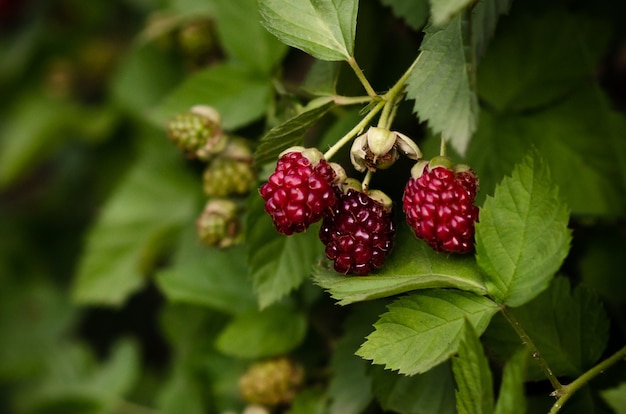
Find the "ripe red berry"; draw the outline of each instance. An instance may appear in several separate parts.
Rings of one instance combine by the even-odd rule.
[[[334,268],[338,273],[364,275],[369,274],[373,269],[381,267],[392,247],[395,228],[392,218],[391,207],[391,200],[384,196],[388,202],[383,203],[356,189],[349,188],[345,193],[341,193],[331,214],[324,218],[319,235],[320,239],[326,246],[325,251],[327,258],[334,261]]]
[[[289,150],[279,157],[275,171],[266,183],[262,185],[259,191],[265,202],[265,210],[271,217],[277,230],[281,233],[288,235],[306,230],[311,224],[320,220],[335,203],[336,197],[333,183],[337,176],[331,164],[326,161],[318,150],[312,148],[306,149],[300,147]]]
[[[478,180],[474,171],[466,167],[459,168],[455,170],[439,165],[417,164],[413,176],[406,185],[403,198],[403,207],[409,224],[417,237],[424,240],[436,251],[466,253],[473,248],[474,225],[478,218],[478,208],[473,204],[478,187]]]

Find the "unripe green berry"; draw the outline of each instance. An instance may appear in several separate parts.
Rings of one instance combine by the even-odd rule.
[[[303,368],[296,362],[286,357],[281,357],[274,359],[255,363],[250,366],[248,370],[239,380],[239,387],[243,397],[248,403],[269,406],[274,406],[290,403],[296,395],[304,380],[304,375]]]
[[[196,222],[197,228],[198,236],[206,245],[222,248],[228,247],[238,242],[239,238],[240,227],[237,212],[237,206],[233,201],[225,199],[214,199],[208,201],[201,215]]]
[[[222,157],[213,160],[206,168],[203,175],[203,186],[205,194],[211,197],[227,197],[233,195],[245,195],[253,188],[256,182],[255,174],[249,162],[234,160]]]
[[[206,161],[216,154],[224,150],[228,141],[227,136],[222,133],[220,122],[221,122],[219,113],[214,108],[203,106],[195,106],[190,111],[178,115],[167,124],[167,133],[172,142],[186,154],[190,158],[198,158]]]

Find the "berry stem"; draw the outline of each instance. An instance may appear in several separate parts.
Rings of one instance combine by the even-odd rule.
[[[369,96],[360,96],[352,97],[337,95],[333,95],[332,98],[334,103],[338,105],[350,105],[368,103],[373,99]]]
[[[373,172],[372,170],[368,170],[362,182],[362,190],[366,192],[369,188],[369,184],[373,176]]]
[[[446,140],[445,139],[442,134],[441,138],[440,147],[440,156],[445,157],[447,152]]]
[[[355,136],[364,130],[365,127],[383,107],[386,101],[382,100],[377,103],[363,119],[333,145],[324,153],[324,158],[329,161],[336,153],[338,151]]]
[[[550,410],[549,414],[557,414],[563,406],[569,399],[572,395],[594,378],[602,373],[607,369],[618,362],[626,358],[626,346],[625,346],[609,357],[584,373],[571,383],[563,386],[560,392],[554,394],[559,397]]]
[[[372,98],[379,96],[374,90],[356,61],[354,57],[351,56],[347,61],[355,73],[357,77],[361,83],[364,87],[368,95]]]
[[[341,138],[324,153],[324,157],[327,161],[338,152],[340,148],[351,140],[355,136],[364,130],[365,126],[369,124],[376,114],[381,111],[386,104],[391,101],[395,101],[396,99],[404,89],[407,80],[418,61],[421,55],[420,53],[417,57],[405,72],[392,87],[383,95],[381,100],[373,107],[369,111],[367,115],[354,127],[346,134]],[[370,100],[378,99],[378,95],[373,95]],[[356,61],[353,62],[356,66]]]
[[[556,394],[559,395],[563,392],[564,386],[560,383],[532,340],[531,339],[520,323],[510,310],[505,305],[499,304],[500,311],[518,335],[522,341],[522,344],[528,348],[532,356],[554,388]]]

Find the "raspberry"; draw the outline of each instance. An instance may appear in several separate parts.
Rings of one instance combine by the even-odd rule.
[[[406,185],[403,198],[403,208],[406,214],[408,223],[414,231],[416,237],[425,240],[435,251],[464,253],[468,252],[473,248],[474,225],[478,218],[478,208],[473,204],[478,187],[478,179],[474,171],[465,166],[458,166],[454,169],[448,168],[449,161],[441,165],[431,162],[419,162],[412,171],[413,176]]]
[[[325,252],[327,258],[334,261],[334,268],[338,273],[364,275],[369,274],[373,269],[381,267],[392,247],[395,228],[392,218],[391,207],[391,200],[381,192],[371,191],[369,195],[354,188],[349,188],[341,194],[331,214],[325,217],[319,233],[320,240],[326,245]],[[378,201],[371,196],[376,196],[382,200]]]
[[[301,365],[286,357],[280,357],[274,359],[253,363],[239,380],[239,389],[245,400],[250,403],[268,406],[276,406],[282,404],[286,404],[292,401],[303,382],[304,378],[304,371]]]
[[[324,160],[322,155],[317,149],[311,148],[293,147],[282,154],[279,159],[274,173],[270,176],[268,181],[262,185],[259,191],[265,202],[265,210],[270,215],[277,230],[286,235],[304,231],[313,223],[319,221],[330,209],[336,201],[334,183],[340,176],[333,166]]]

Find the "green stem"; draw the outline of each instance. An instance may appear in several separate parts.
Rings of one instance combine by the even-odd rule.
[[[447,148],[445,139],[442,134],[441,138],[440,147],[440,156],[445,157],[447,152]]]
[[[362,132],[365,127],[371,120],[384,106],[385,102],[381,100],[381,101],[376,104],[365,117],[346,134],[333,145],[324,153],[324,158],[329,161],[339,150],[344,145],[348,142],[355,136],[359,133]]]
[[[503,315],[516,332],[522,341],[522,342],[529,350],[533,358],[537,363],[545,375],[552,385],[556,393],[560,395],[563,389],[563,385],[558,380],[549,366],[533,342],[517,319],[509,310],[505,305],[500,305],[500,310]]]
[[[332,96],[334,104],[341,105],[350,105],[368,103],[373,99],[369,96],[363,96],[351,97],[336,95]]]
[[[353,70],[361,83],[364,87],[368,95],[373,98],[378,96],[365,76],[355,59],[351,56],[347,61],[350,66]]]
[[[378,114],[389,101],[395,101],[396,97],[403,91],[406,82],[413,69],[417,63],[421,55],[420,53],[411,65],[392,87],[383,95],[381,100],[373,107],[369,111],[367,115],[356,125],[325,152],[324,157],[327,161],[331,158],[338,152],[340,148],[351,140],[355,136],[364,130],[365,126],[369,124],[376,114]]]
[[[369,184],[373,175],[373,171],[372,170],[368,170],[362,182],[362,189],[363,191],[367,191],[369,187]]]
[[[559,397],[550,410],[548,414],[557,414],[559,411],[572,395],[594,378],[602,373],[607,369],[621,360],[626,358],[626,346],[625,346],[609,357],[584,373],[571,383],[562,387],[561,392],[557,393]]]

